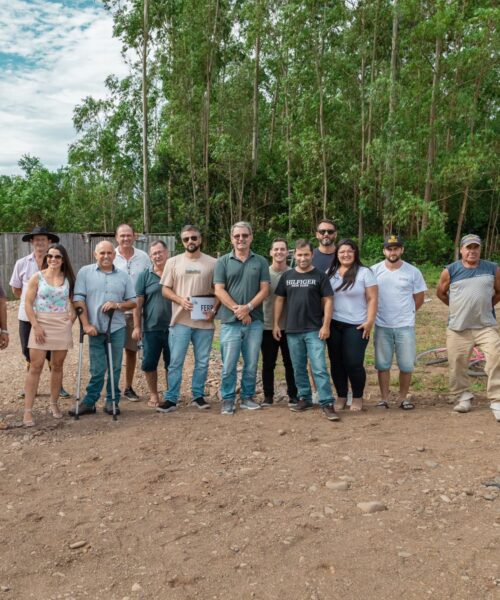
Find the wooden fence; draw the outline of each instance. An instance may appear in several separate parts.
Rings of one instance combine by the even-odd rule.
[[[94,253],[95,247],[100,241],[109,240],[116,246],[114,233],[58,233],[61,242],[68,252],[75,274],[82,266],[95,262]],[[0,281],[6,292],[11,298],[9,283],[15,263],[18,259],[31,253],[32,249],[30,242],[22,242],[23,233],[0,233]],[[161,238],[167,245],[170,257],[175,254],[175,236],[171,234],[140,234],[135,243],[136,247],[147,252],[151,241]]]

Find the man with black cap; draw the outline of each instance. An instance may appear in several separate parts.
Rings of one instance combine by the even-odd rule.
[[[19,333],[22,352],[29,365],[30,360],[28,342],[31,329],[31,324],[27,316],[25,309],[25,297],[27,289],[27,284],[32,275],[41,270],[42,264],[48,250],[50,243],[59,243],[59,237],[44,227],[36,227],[29,233],[25,234],[22,238],[22,242],[30,242],[33,249],[32,253],[16,261],[12,275],[9,284],[11,288],[13,295],[20,300],[18,316],[19,322]],[[67,398],[70,394],[61,387],[60,398]],[[47,354],[47,360],[50,361],[50,351]],[[24,397],[24,392],[21,392],[20,396]]]
[[[395,352],[399,371],[399,407],[406,411],[415,408],[409,393],[416,355],[415,319],[416,311],[422,306],[427,287],[421,273],[417,268],[402,260],[404,246],[399,236],[391,234],[385,238],[383,251],[385,260],[373,266],[372,270],[376,278],[379,292],[378,299],[378,308],[375,323],[374,341],[375,355],[375,366],[378,372],[378,379],[381,396],[378,406],[382,408],[390,408],[388,403],[390,380],[390,370]]]
[[[500,423],[500,337],[494,307],[500,300],[500,269],[496,263],[480,259],[482,241],[478,235],[469,234],[462,237],[460,245],[461,259],[445,267],[441,275],[437,290],[437,297],[450,307],[447,334],[447,346],[449,369],[449,385],[451,394],[458,400],[453,410],[459,413],[466,413],[470,411],[473,394],[469,391],[468,362],[474,346],[479,347],[486,356],[487,394],[495,419]]]

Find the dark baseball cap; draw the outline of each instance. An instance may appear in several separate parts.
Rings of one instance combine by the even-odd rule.
[[[392,246],[396,246],[403,247],[403,243],[401,239],[398,235],[393,234],[387,235],[384,240],[384,248],[386,248]]]

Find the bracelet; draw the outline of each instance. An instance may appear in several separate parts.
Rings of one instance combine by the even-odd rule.
[[[2,330],[4,329],[0,330],[1,335],[2,334],[9,335],[9,334],[8,330]]]
[[[247,306],[249,310],[249,312],[250,312],[254,310],[254,307],[252,303],[250,301],[248,304],[247,302]]]

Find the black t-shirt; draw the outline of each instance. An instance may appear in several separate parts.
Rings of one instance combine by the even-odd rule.
[[[285,329],[287,333],[299,333],[321,329],[323,321],[322,297],[333,296],[333,292],[328,278],[325,273],[314,267],[312,270],[302,274],[295,269],[284,272],[275,291],[275,295],[285,297],[287,309],[287,316]]]
[[[328,254],[320,252],[320,251],[317,247],[313,252],[313,257],[312,262],[313,266],[320,270],[320,271],[325,272],[329,269],[333,260],[335,253]]]

